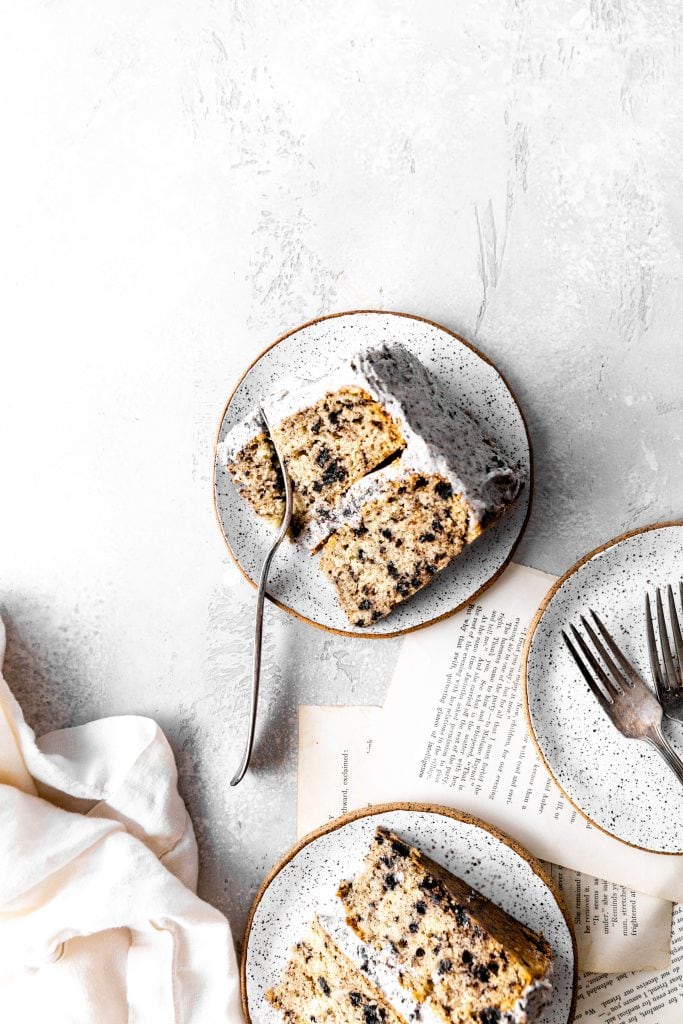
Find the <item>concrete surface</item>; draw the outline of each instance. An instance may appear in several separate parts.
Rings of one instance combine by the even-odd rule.
[[[211,505],[211,443],[224,402],[238,373],[277,334],[323,312],[363,307],[398,309],[425,315],[463,333],[499,364],[523,403],[533,437],[537,474],[534,510],[518,559],[558,574],[589,548],[630,527],[683,515],[681,342],[683,207],[681,5],[673,0],[574,0],[475,2],[206,0],[26,3],[4,7],[0,40],[3,97],[1,370],[2,494],[0,605],[10,636],[6,675],[38,732],[129,711],[156,716],[171,738],[201,848],[201,893],[228,913],[238,938],[255,886],[294,836],[296,709],[299,702],[380,702],[399,643],[335,639],[273,611],[267,625],[265,687],[255,772],[236,792],[227,788],[242,740],[250,664],[252,593],[230,567]]]

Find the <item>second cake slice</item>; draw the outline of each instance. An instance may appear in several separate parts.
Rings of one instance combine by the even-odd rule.
[[[280,984],[267,992],[266,998],[291,1024],[407,1024],[382,994],[339,948],[316,917],[311,924],[306,935],[294,948]]]
[[[344,882],[338,891],[347,912],[347,921],[363,941],[381,951],[398,971],[399,981],[419,1003],[424,1002],[448,1024],[533,1024],[551,997],[552,952],[546,941],[426,855],[386,829],[378,828],[361,872],[353,881]]]

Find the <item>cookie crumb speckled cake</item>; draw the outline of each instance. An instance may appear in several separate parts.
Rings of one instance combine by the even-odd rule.
[[[339,891],[351,929],[366,943],[382,952],[398,973],[399,980],[417,1002],[425,1004],[447,1024],[529,1024],[537,1020],[552,996],[552,952],[546,941],[426,855],[396,835],[383,828],[378,828],[363,867],[355,879],[342,883]]]
[[[291,478],[294,494],[294,535],[315,554],[320,553],[319,566],[337,592],[339,602],[352,625],[363,627],[378,621],[433,579],[512,504],[525,483],[521,467],[510,465],[490,436],[410,351],[398,344],[365,349],[319,380],[291,382],[261,401]],[[284,509],[283,489],[274,449],[259,417],[252,415],[229,432],[219,453],[240,494],[260,516],[279,523]]]
[[[326,386],[314,386],[315,394],[301,385],[295,389],[296,402],[289,390],[277,397],[263,402],[276,440],[291,478],[294,498],[292,530],[295,537],[317,520],[324,520],[350,486],[401,450],[404,444],[398,425],[365,389],[354,384],[338,385],[329,380]],[[284,488],[275,450],[259,414],[252,414],[228,436],[225,452],[227,467],[238,491],[257,514],[278,525],[284,511]]]
[[[281,981],[277,986],[267,992],[266,998],[289,1024],[407,1024],[382,994],[337,946],[316,918],[311,924],[305,937],[295,945]]]

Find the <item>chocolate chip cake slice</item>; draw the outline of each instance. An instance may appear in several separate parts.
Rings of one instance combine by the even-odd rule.
[[[347,922],[363,941],[381,951],[397,970],[401,985],[449,1024],[533,1024],[551,997],[552,952],[546,941],[406,841],[383,828],[378,828],[360,874],[354,880],[343,882],[338,892],[347,913]]]
[[[357,371],[367,382],[367,387],[399,424],[406,443],[400,457],[350,486],[332,517],[317,526],[317,546],[323,549],[320,566],[335,587],[341,605],[353,625],[366,626],[382,618],[434,578],[506,511],[524,486],[524,473],[520,465],[511,465],[489,433],[455,400],[449,390],[410,352],[399,345],[368,350],[353,357]]]
[[[471,537],[468,509],[449,481],[441,475],[408,472],[404,475],[399,472],[385,479],[374,497],[369,491],[358,513],[336,530],[323,546],[319,566],[336,589],[339,602],[353,626],[366,626],[389,614],[397,605],[425,586],[458,555]]]
[[[276,452],[259,414],[251,414],[233,430],[222,450],[228,471],[238,492],[258,516],[265,519],[274,526],[279,526],[285,512],[285,498],[283,481]]]
[[[377,989],[338,947],[316,918],[311,924],[305,938],[295,945],[280,984],[266,993],[266,998],[282,1015],[284,1020],[293,1024],[387,1024],[407,1024],[404,1020]]]
[[[264,401],[275,439],[282,454],[292,482],[294,505],[291,533],[297,537],[313,519],[325,520],[351,485],[398,453],[405,444],[398,425],[380,404],[363,388],[353,383],[354,375],[350,372],[348,385],[331,379],[301,386],[294,402],[290,390]],[[284,488],[274,447],[261,422],[251,416],[229,435],[222,449],[227,468],[238,491],[258,515],[276,523],[281,521],[284,510]]]
[[[314,553],[321,551],[320,568],[336,589],[340,604],[352,624],[361,628],[379,620],[427,584],[504,513],[525,485],[521,465],[512,465],[499,448],[499,443],[453,397],[452,391],[403,346],[396,344],[361,350],[320,380],[294,380],[261,402],[290,474],[294,493],[293,534]],[[252,416],[231,430],[218,451],[240,494],[259,515],[279,524],[284,508],[284,494],[277,458],[261,418]]]

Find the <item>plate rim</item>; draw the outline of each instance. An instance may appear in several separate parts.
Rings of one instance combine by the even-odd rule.
[[[683,852],[683,847],[678,851],[662,851],[630,842],[592,819],[589,814],[580,807],[560,783],[543,753],[532,722],[529,703],[528,662],[531,646],[537,628],[551,600],[561,588],[575,573],[596,556],[626,540],[652,531],[673,527],[683,527],[683,519],[663,521],[632,529],[616,536],[586,553],[559,578],[553,583],[541,602],[529,626],[522,651],[520,666],[520,678],[522,693],[522,705],[528,731],[540,760],[563,795],[574,809],[591,825],[610,837],[633,849],[666,857],[681,856]]]
[[[474,345],[455,332],[436,321],[414,314],[393,310],[363,308],[330,313],[313,318],[282,334],[264,348],[249,364],[240,376],[229,394],[220,415],[213,445],[212,500],[216,521],[231,560],[243,577],[256,590],[259,584],[250,577],[239,561],[231,547],[222,525],[218,507],[216,460],[221,429],[229,407],[238,389],[255,365],[272,349],[281,342],[300,331],[324,321],[346,316],[371,314],[400,317],[415,320],[441,330],[468,348],[490,366],[498,375],[507,389],[520,415],[526,438],[529,455],[528,502],[525,516],[518,533],[504,561],[482,586],[456,607],[417,624],[385,633],[375,633],[342,629],[315,621],[267,592],[266,599],[290,615],[322,631],[337,635],[362,639],[387,640],[425,628],[452,616],[480,597],[500,576],[510,563],[526,531],[532,510],[534,491],[534,457],[531,437],[527,420],[519,400],[507,379],[494,362]]]
[[[441,815],[483,829],[510,848],[529,864],[533,871],[551,892],[566,923],[572,943],[573,963],[572,995],[566,1024],[572,1024],[575,1016],[578,981],[578,950],[574,926],[563,896],[556,884],[541,862],[521,844],[502,830],[474,815],[438,804],[407,801],[401,801],[372,805],[348,812],[331,820],[303,836],[280,858],[267,874],[260,886],[250,908],[244,931],[240,961],[240,991],[242,1008],[246,1024],[254,1024],[249,1011],[247,987],[247,958],[250,934],[254,918],[264,894],[278,874],[310,843],[360,818],[372,817],[397,811],[409,811]]]

